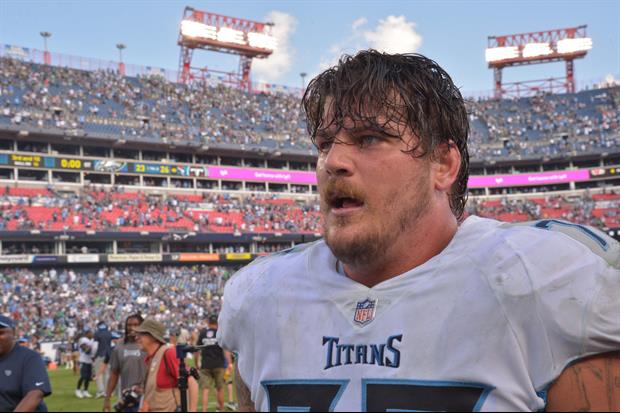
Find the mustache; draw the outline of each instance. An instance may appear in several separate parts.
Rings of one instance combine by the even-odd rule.
[[[350,198],[364,202],[366,198],[364,191],[356,187],[341,180],[336,180],[334,181],[329,181],[322,190],[322,200],[330,206],[337,198]]]

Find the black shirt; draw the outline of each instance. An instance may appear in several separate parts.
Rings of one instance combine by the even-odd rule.
[[[216,337],[217,331],[216,329],[204,329],[199,333],[198,344],[199,345],[208,347],[202,349],[201,353],[202,357],[201,364],[201,369],[208,369],[225,368],[225,358],[223,349],[218,345]]]
[[[24,347],[16,345],[10,353],[0,358],[0,412],[13,411],[27,394],[31,391],[36,390],[41,390],[46,398],[52,391],[45,365],[41,356],[34,351]],[[47,412],[47,407],[44,402],[41,402],[35,411],[42,412]]]

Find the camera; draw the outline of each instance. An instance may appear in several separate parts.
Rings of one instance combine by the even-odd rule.
[[[139,406],[141,395],[135,391],[131,389],[127,389],[122,392],[120,401],[114,405],[115,412],[121,412],[130,410],[134,410]]]

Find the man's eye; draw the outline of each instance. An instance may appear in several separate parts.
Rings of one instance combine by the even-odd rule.
[[[323,140],[318,140],[316,144],[317,148],[320,152],[328,152],[332,146],[333,144],[333,140],[330,140],[327,139]]]
[[[380,138],[376,136],[370,135],[365,135],[367,136],[363,136],[358,139],[358,145],[363,148],[371,145],[380,141]]]

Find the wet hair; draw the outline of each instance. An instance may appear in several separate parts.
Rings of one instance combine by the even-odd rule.
[[[126,344],[128,341],[128,324],[129,320],[133,319],[138,320],[139,324],[141,324],[144,320],[140,313],[136,313],[127,317],[125,323],[125,328],[124,343]]]
[[[469,177],[469,154],[467,144],[469,132],[469,123],[463,97],[449,75],[434,61],[419,54],[390,54],[365,49],[354,56],[344,55],[335,66],[321,73],[310,82],[303,97],[302,105],[306,115],[308,131],[315,146],[317,134],[333,136],[328,130],[348,129],[351,121],[358,127],[360,123],[366,129],[379,132],[390,137],[402,139],[407,129],[413,132],[418,139],[405,152],[417,158],[430,157],[437,160],[439,146],[446,145],[456,146],[461,155],[461,163],[458,176],[449,193],[450,208],[458,220],[462,219],[467,197],[467,185]]]

